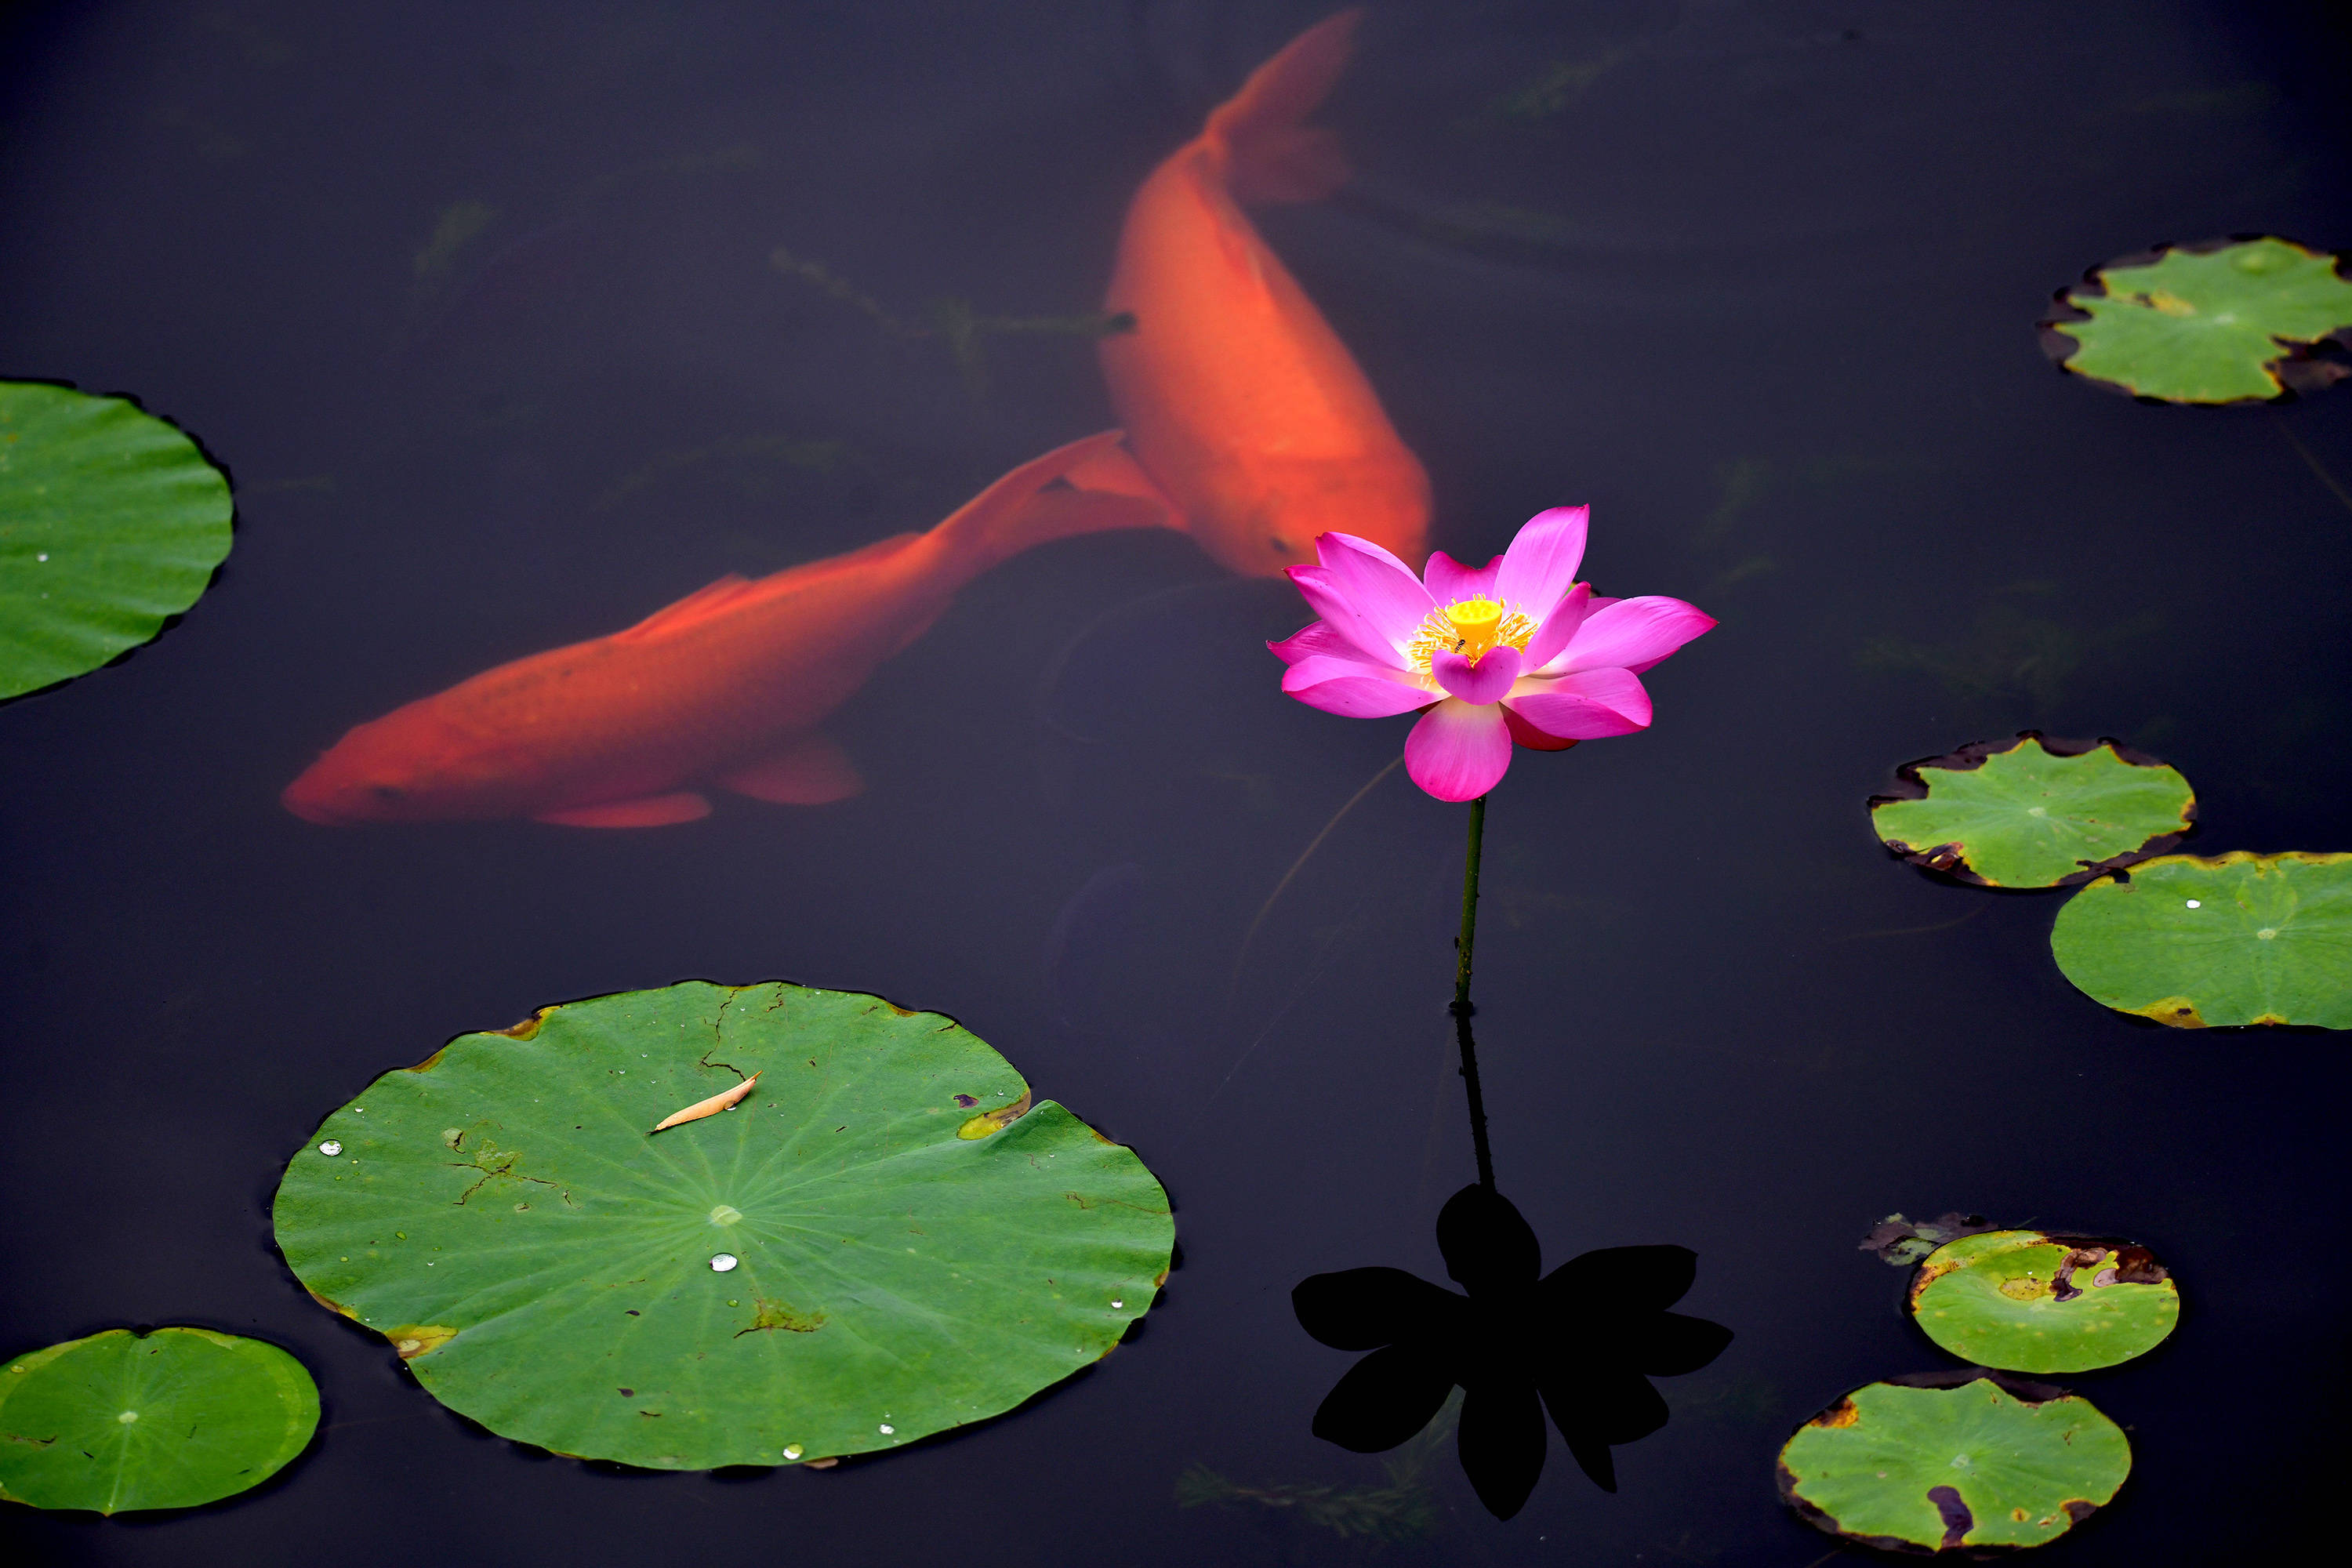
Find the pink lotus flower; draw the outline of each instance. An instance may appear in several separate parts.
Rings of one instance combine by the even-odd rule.
[[[1290,566],[1286,573],[1321,618],[1270,649],[1289,665],[1282,689],[1310,706],[1345,716],[1372,718],[1423,712],[1404,745],[1408,773],[1423,790],[1442,800],[1466,801],[1486,794],[1507,772],[1514,744],[1560,751],[1582,740],[1631,733],[1650,725],[1653,705],[1637,676],[1717,623],[1699,609],[1670,597],[1601,598],[1573,579],[1586,543],[1589,508],[1546,510],[1525,524],[1503,555],[1477,569],[1434,552],[1420,579],[1396,556],[1366,540],[1330,531],[1315,540],[1319,564]]]

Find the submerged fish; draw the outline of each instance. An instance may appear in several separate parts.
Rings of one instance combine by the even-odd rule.
[[[1100,457],[1075,482],[1166,500],[1178,525],[1229,569],[1261,577],[1313,559],[1312,539],[1334,528],[1373,541],[1412,563],[1423,558],[1431,495],[1424,469],[1393,429],[1369,382],[1336,333],[1243,212],[1243,205],[1316,201],[1344,184],[1349,171],[1331,132],[1304,124],[1344,69],[1360,12],[1351,8],[1312,27],[1260,67],[1234,98],[1210,113],[1202,134],[1166,160],[1138,190],[1127,216],[1105,310],[1135,318],[1136,330],[1103,339],[1097,347],[1114,405],[1128,431],[1128,450]]]
[[[710,808],[694,784],[708,782],[775,804],[822,804],[855,794],[863,784],[845,752],[814,726],[864,685],[877,666],[927,631],[968,581],[1009,556],[1055,538],[1159,522],[1157,509],[1140,500],[1055,485],[1073,468],[1117,446],[1116,430],[1070,444],[1016,468],[928,532],[903,535],[756,580],[724,577],[625,631],[507,663],[351,731],[283,792],[284,805],[300,817],[324,824],[518,817],[583,826],[652,826],[697,819]]]

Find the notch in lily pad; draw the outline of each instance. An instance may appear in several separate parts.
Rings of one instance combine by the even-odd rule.
[[[1939,1346],[1979,1366],[2039,1374],[2075,1373],[2116,1365],[2147,1352],[2172,1333],[2180,1306],[2176,1283],[2149,1249],[2126,1240],[2007,1229],[1967,1236],[1940,1247],[1924,1260],[1907,1291],[1906,1303],[1922,1330]]]
[[[526,1027],[462,1036],[418,1067],[384,1074],[314,1132],[289,1164],[274,1205],[278,1238],[290,1267],[317,1299],[388,1338],[426,1391],[497,1434],[562,1454],[661,1469],[827,1462],[997,1416],[1108,1353],[1150,1305],[1171,1266],[1174,1227],[1165,1191],[1136,1155],[1031,1089],[1005,1058],[952,1020],[863,994],[776,984],[736,987],[696,982],[547,1007]],[[757,1076],[758,1090],[726,1111],[645,1131],[682,1106],[709,1105]]]
[[[2111,737],[2087,742],[2056,740],[2029,729],[2009,742],[1971,743],[1948,754],[1902,764],[1895,793],[1870,797],[1873,827],[1891,852],[1918,866],[1979,885],[2013,889],[2041,889],[2078,884],[2161,853],[2178,843],[2195,823],[2194,793],[2178,770]]]
[[[2065,370],[2139,398],[2179,404],[2212,405],[2272,400],[2294,392],[2315,392],[2352,373],[2352,367],[2326,352],[2352,340],[2352,283],[2340,275],[2340,258],[2273,237],[2242,236],[2170,247],[2113,260],[2086,273],[2084,281],[2059,293],[2053,314],[2037,325],[2044,352]]]
[[[228,481],[183,431],[121,397],[95,396],[47,382],[0,382],[0,700],[42,689],[94,670],[155,637],[203,595],[232,545],[233,506]]]
[[[320,1403],[310,1373],[291,1354],[266,1342],[191,1327],[165,1327],[142,1333],[119,1328],[27,1353],[0,1364],[0,1498],[42,1509],[90,1510],[101,1514],[195,1507],[242,1492],[265,1481],[302,1452],[317,1428]]]
[[[1969,1370],[1951,1374],[1874,1383],[1853,1390],[1799,1428],[1780,1453],[1779,1481],[1783,1499],[1815,1527],[1854,1543],[1896,1552],[1978,1555],[2035,1547],[2057,1539],[2112,1500],[2130,1473],[2131,1447],[2120,1427],[2087,1400],[2071,1393]]]
[[[2266,856],[2239,850],[2218,857],[2169,856],[2143,862],[2125,875],[2095,879],[2060,910],[2050,938],[2054,959],[2070,983],[2105,1006],[2180,1028],[2284,1025],[2352,1029],[2352,854],[2291,852]]]

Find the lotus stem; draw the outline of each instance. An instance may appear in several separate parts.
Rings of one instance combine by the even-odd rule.
[[[1460,1072],[1465,1083],[1479,1184],[1490,1189],[1495,1184],[1486,1123],[1471,1024],[1474,1008],[1470,998],[1480,868],[1486,796],[1481,795],[1471,802],[1460,933],[1457,939],[1457,962],[1454,997],[1451,1007],[1460,1057]]]

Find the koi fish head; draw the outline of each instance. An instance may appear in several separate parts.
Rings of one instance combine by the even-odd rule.
[[[410,822],[505,816],[521,809],[522,784],[508,763],[440,712],[430,699],[352,729],[287,787],[280,797],[287,809],[308,821],[333,826],[369,822]]]
[[[1317,537],[1327,532],[1344,532],[1375,542],[1407,563],[1425,560],[1431,501],[1426,475],[1407,452],[1402,464],[1265,464],[1260,491],[1227,526],[1192,524],[1190,530],[1202,547],[1230,569],[1254,576],[1278,576],[1288,565],[1315,563]]]

